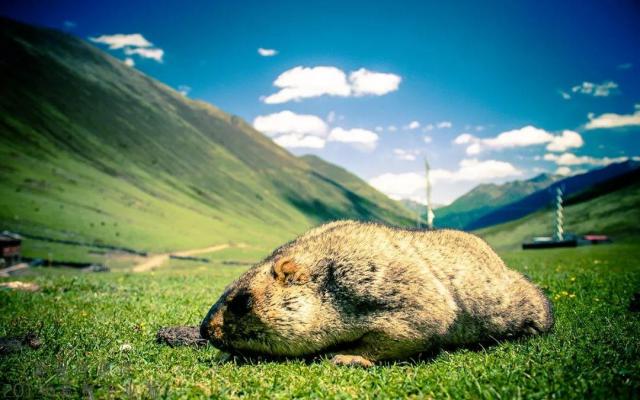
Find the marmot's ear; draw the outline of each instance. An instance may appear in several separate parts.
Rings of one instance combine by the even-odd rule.
[[[298,274],[300,268],[294,261],[287,257],[282,257],[275,261],[273,269],[274,274],[276,279],[281,282],[290,281],[294,280]]]

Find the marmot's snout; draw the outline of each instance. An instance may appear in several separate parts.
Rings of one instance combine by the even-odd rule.
[[[211,309],[203,321],[200,327],[200,331],[201,337],[208,340],[216,347],[221,348],[223,345],[224,334],[223,336],[223,325],[224,317],[223,319],[224,308],[220,304],[216,304]]]

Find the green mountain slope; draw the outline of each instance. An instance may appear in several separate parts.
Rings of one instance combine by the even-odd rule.
[[[330,163],[314,155],[306,155],[299,157],[310,166],[317,178],[322,180],[334,186],[344,193],[345,198],[350,200],[352,205],[357,207],[352,211],[361,216],[365,216],[373,213],[379,215],[384,220],[396,218],[399,208],[403,208],[403,215],[410,219],[411,217],[410,210],[404,208],[402,204],[388,197],[375,189],[363,180],[345,169]]]
[[[402,206],[388,200],[354,176],[327,177],[303,160],[293,156],[237,117],[231,116],[208,104],[191,100],[77,38],[54,30],[38,28],[0,19],[0,72],[4,78],[0,90],[0,227],[52,237],[113,244],[155,251],[180,249],[230,241],[239,241],[271,247],[322,221],[344,217],[379,220],[395,224],[411,224],[411,216]]]
[[[640,234],[640,186],[640,180],[637,174],[628,176],[634,180],[624,185],[615,185],[616,190],[609,192],[600,191],[601,196],[593,197],[595,191],[591,190],[577,195],[568,201],[569,206],[564,209],[564,231],[581,235],[589,233],[600,233],[612,236],[617,242],[637,238]],[[517,220],[479,230],[475,232],[489,242],[494,247],[501,250],[520,248],[522,242],[534,236],[548,236],[552,234],[554,227],[554,212],[550,209],[546,209]]]
[[[561,178],[550,174],[541,174],[533,178],[524,181],[520,180],[505,183],[500,185],[494,184],[483,184],[479,185],[447,206],[439,208],[436,214],[435,224],[439,227],[462,229],[471,222],[479,218],[504,205],[511,203],[539,190],[547,187],[554,182]]]

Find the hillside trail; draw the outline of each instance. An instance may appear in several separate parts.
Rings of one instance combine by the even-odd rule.
[[[219,244],[203,248],[187,250],[175,252],[152,255],[146,258],[146,260],[134,266],[132,270],[134,272],[144,272],[160,266],[169,260],[171,255],[182,257],[186,257],[215,252],[231,247],[229,244]],[[233,246],[242,247],[247,245],[243,243],[241,243]]]

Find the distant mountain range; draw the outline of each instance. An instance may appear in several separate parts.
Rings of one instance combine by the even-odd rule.
[[[634,168],[613,178],[592,186],[567,198],[564,211],[564,228],[566,232],[582,235],[592,233],[609,235],[615,242],[627,242],[636,245],[640,234],[640,168]],[[486,240],[495,248],[502,250],[510,250],[520,248],[523,241],[528,240],[535,236],[550,236],[554,230],[554,208],[547,207],[520,218],[474,231]]]
[[[551,205],[555,199],[556,188],[560,187],[564,193],[564,200],[570,205],[576,195],[597,197],[605,193],[606,188],[614,189],[620,186],[617,182],[629,173],[634,173],[640,166],[640,162],[630,160],[629,161],[615,164],[570,177],[564,177],[547,174],[542,174],[528,180],[508,182],[502,185],[490,184],[479,185],[447,206],[439,208],[436,213],[435,226],[442,228],[451,228],[467,230],[475,230],[515,220],[535,212]]]
[[[399,225],[413,225],[414,217],[401,204],[386,197],[352,174],[316,157],[296,157],[277,145],[239,118],[228,114],[207,103],[189,99],[78,38],[55,30],[35,27],[0,18],[0,72],[3,82],[0,86],[0,228],[57,238],[78,239],[155,251],[179,249],[230,241],[243,242],[270,248],[323,221],[341,218],[373,220]]]
[[[604,184],[608,181],[632,172],[640,167],[640,163],[632,160],[625,162],[612,164],[603,168],[591,170],[585,173],[573,176],[554,182],[546,188],[535,192],[518,200],[505,205],[482,216],[467,224],[464,229],[474,230],[518,219],[548,206],[554,203],[557,188],[561,188],[564,194],[564,199],[569,199],[571,196],[590,189],[597,185]]]
[[[435,223],[437,227],[445,228],[465,229],[476,220],[506,205],[521,199],[528,195],[545,188],[563,178],[559,176],[548,174],[541,174],[533,178],[526,180],[518,180],[501,184],[481,184],[457,199],[449,205],[439,208],[436,213]]]

